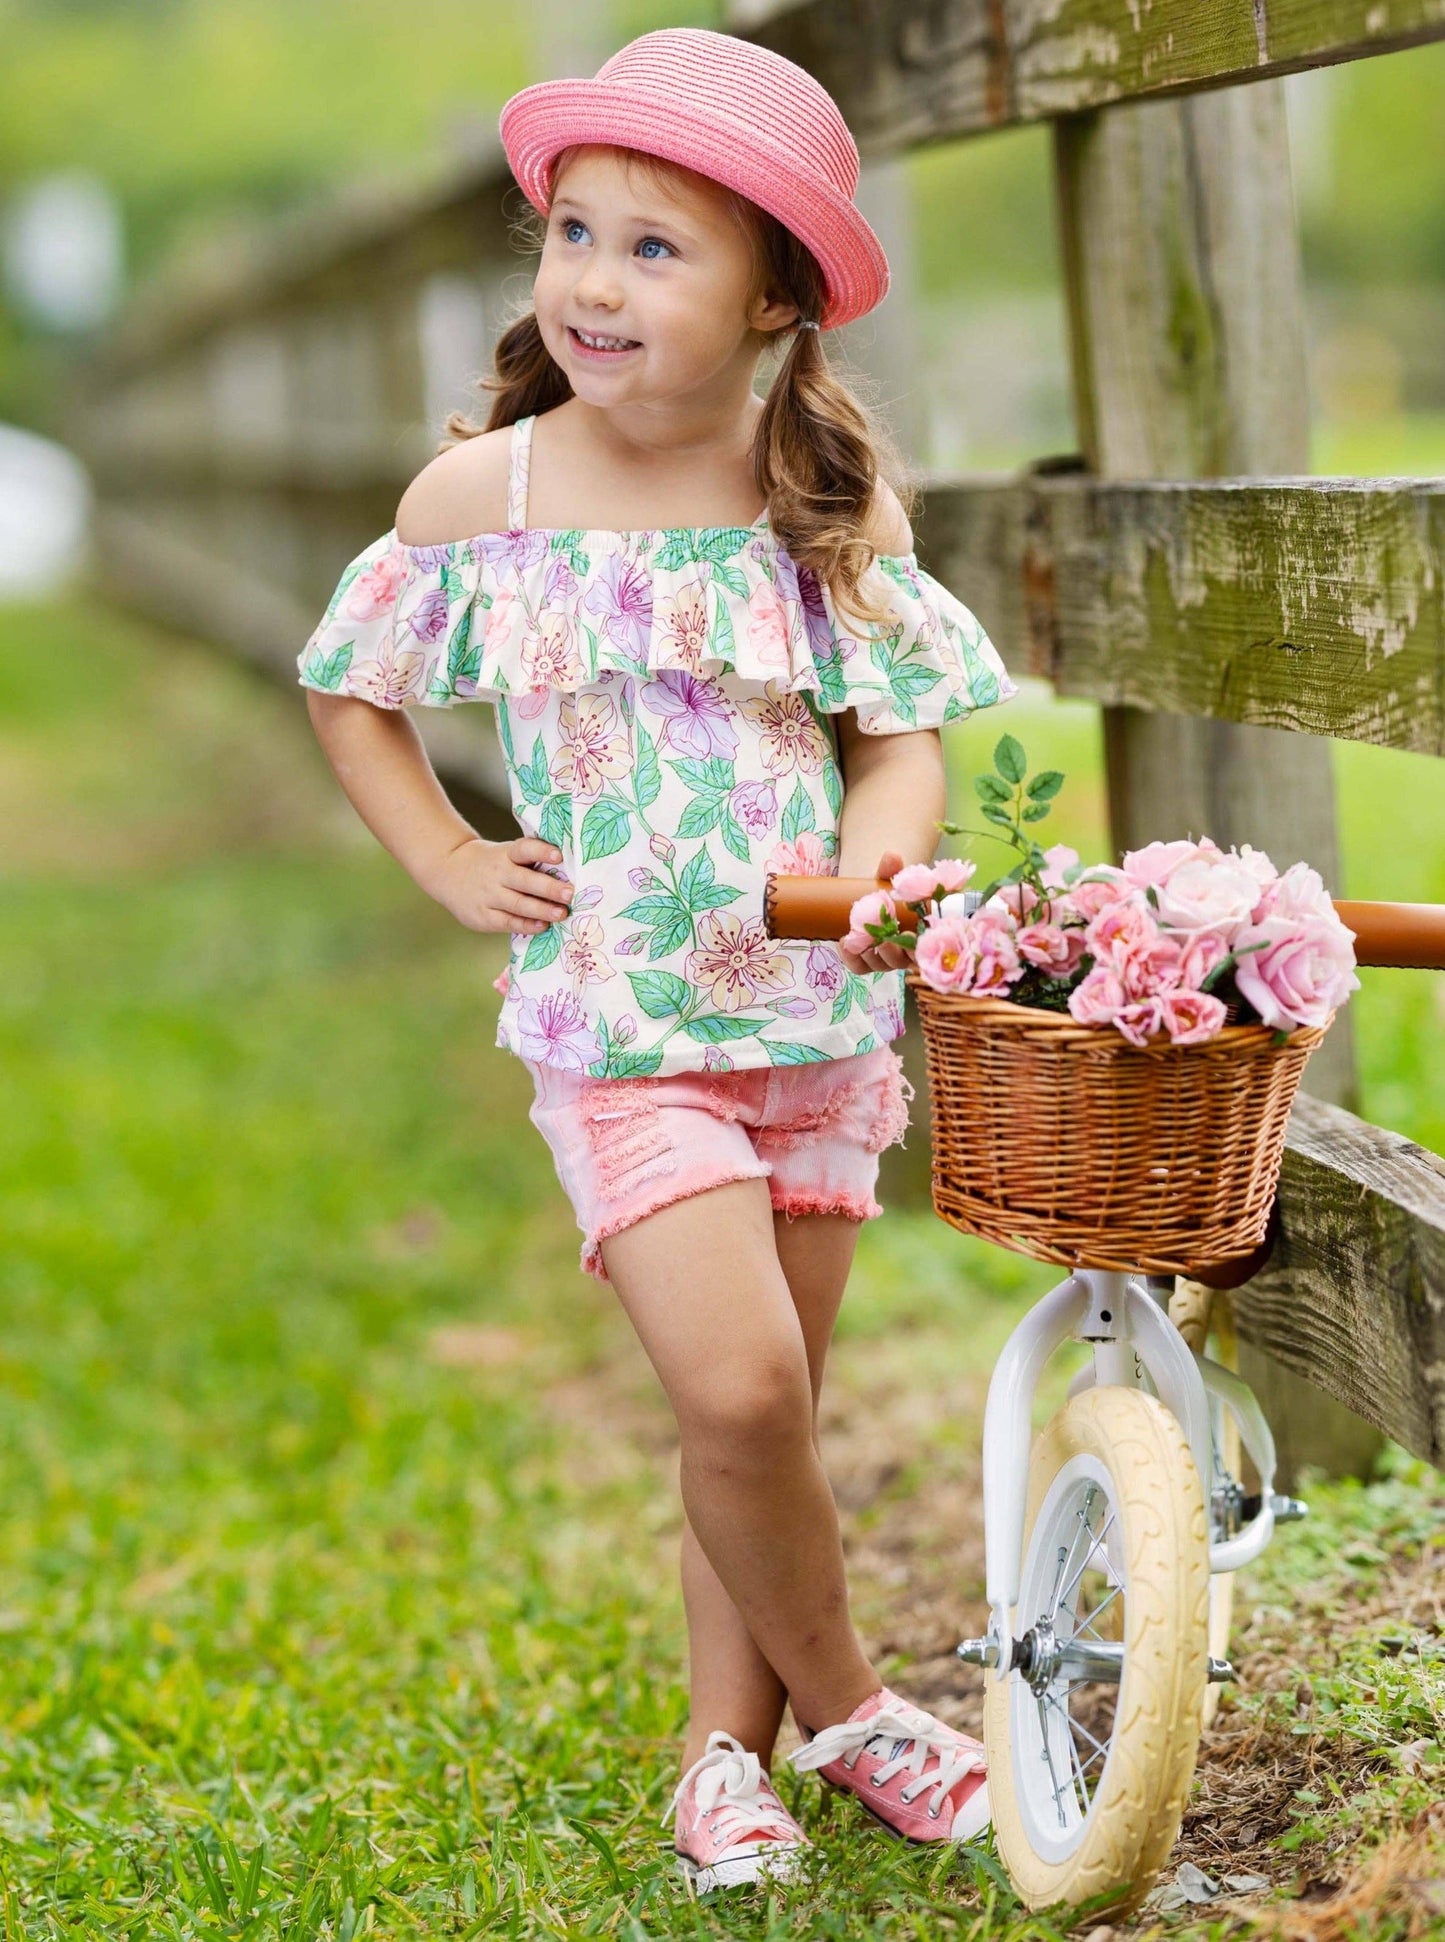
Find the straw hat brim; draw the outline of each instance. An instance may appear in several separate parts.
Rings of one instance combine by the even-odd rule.
[[[889,291],[889,267],[881,242],[854,203],[826,182],[800,168],[795,153],[692,103],[668,102],[657,95],[589,78],[537,82],[512,96],[501,113],[500,134],[510,167],[521,189],[540,214],[549,213],[551,164],[563,149],[579,143],[605,143],[637,149],[677,163],[731,187],[771,213],[809,248],[823,272],[827,293],[821,324],[836,329],[876,308]]]

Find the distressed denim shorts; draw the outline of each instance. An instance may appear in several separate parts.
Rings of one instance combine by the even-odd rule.
[[[885,1043],[864,1054],[797,1065],[605,1079],[525,1060],[537,1090],[529,1115],[551,1147],[557,1174],[584,1235],[581,1270],[607,1283],[599,1242],[673,1202],[731,1181],[767,1177],[772,1207],[786,1215],[837,1213],[862,1222],[885,1211],[874,1196],[882,1151],[905,1137],[914,1089],[892,1044]]]

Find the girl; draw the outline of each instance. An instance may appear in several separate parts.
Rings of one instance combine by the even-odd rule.
[[[1015,691],[970,611],[917,565],[905,506],[881,475],[886,441],[828,366],[819,333],[865,314],[887,294],[888,264],[854,202],[859,155],[834,101],[792,61],[722,33],[680,28],[642,35],[587,79],[524,88],[502,110],[501,135],[515,178],[544,221],[531,307],[498,340],[487,427],[452,416],[444,448],[403,494],[394,529],[350,565],[300,661],[313,720],[339,780],[365,822],[422,887],[472,930],[512,933],[496,1042],[524,1059],[536,1084],[532,1111],[584,1233],[581,1268],[614,1287],[663,1384],[680,1428],[691,1722],[671,1814],[680,1864],[700,1892],[787,1869],[806,1839],[767,1778],[785,1703],[804,1738],[792,1760],[855,1794],[892,1831],[918,1841],[973,1839],[990,1818],[980,1745],[884,1688],[850,1625],[838,1520],[816,1444],[817,1392],[860,1221],[875,1217],[879,1154],[906,1132],[901,953],[769,940],[762,917],[766,873],[893,874],[907,858],[930,861],[946,802],[939,726]],[[521,839],[486,842],[448,804],[404,709],[493,701]],[[783,357],[765,400],[753,388],[760,353],[781,342]]]

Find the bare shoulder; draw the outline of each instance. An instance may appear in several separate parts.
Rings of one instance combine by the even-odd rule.
[[[448,448],[431,461],[406,488],[399,503],[395,522],[398,539],[408,545],[438,545],[504,529],[507,521],[507,487],[511,426],[486,431]]]
[[[880,476],[877,480],[874,493],[865,522],[865,534],[877,553],[892,556],[908,556],[914,549],[914,538],[909,521],[893,488]]]

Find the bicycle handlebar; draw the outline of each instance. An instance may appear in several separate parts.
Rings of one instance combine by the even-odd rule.
[[[1354,933],[1356,959],[1361,965],[1445,970],[1445,905],[1336,900],[1334,907],[1342,922]],[[873,890],[888,887],[889,880],[864,877],[782,875],[767,876],[764,903],[765,928],[769,937],[799,939],[839,939],[848,931],[848,913],[856,899]]]

